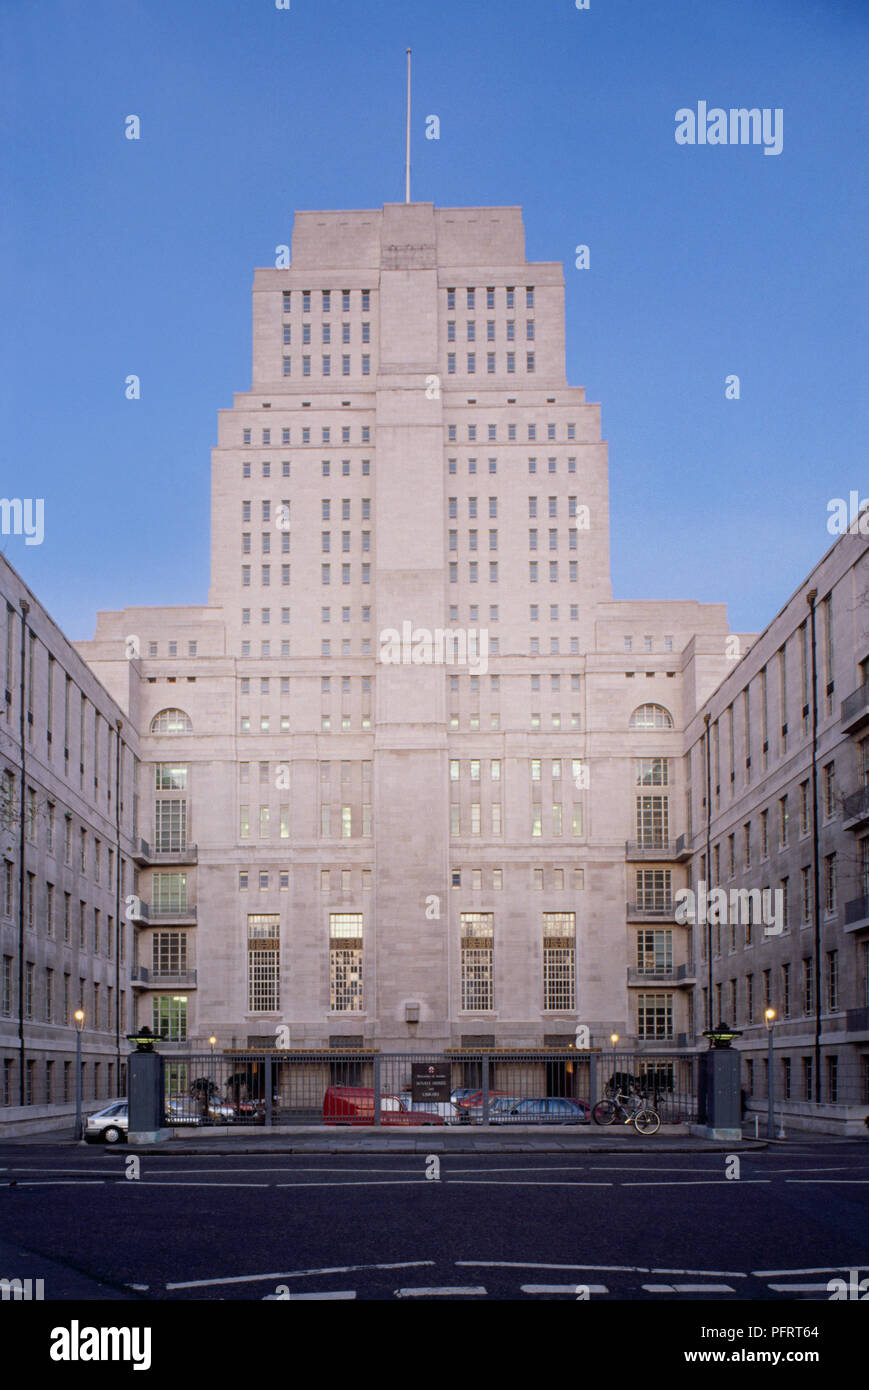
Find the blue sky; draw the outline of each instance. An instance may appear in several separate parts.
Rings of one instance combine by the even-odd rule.
[[[288,13],[269,0],[0,0],[0,420],[4,497],[45,497],[45,543],[2,537],[4,551],[71,638],[90,637],[97,608],[207,600],[210,452],[216,437],[216,413],[250,385],[250,290],[254,266],[271,264],[297,209],[373,207],[403,198],[404,47],[414,47],[413,197],[443,205],[522,204],[529,258],[566,263],[568,380],[599,402],[609,451],[614,596],[727,601],[735,629],[760,629],[829,545],[826,502],[855,488],[868,496],[867,195],[869,4],[856,0],[593,0],[587,12],[568,0],[292,0]],[[755,146],[677,146],[674,113],[697,104],[783,108],[784,150],[776,157]],[[142,118],[141,141],[123,138],[128,113]],[[142,400],[125,400],[124,378],[140,375]],[[441,117],[441,140],[425,140],[425,115]],[[574,268],[576,244],[591,246],[591,269]],[[741,399],[725,400],[725,376],[740,375]]]

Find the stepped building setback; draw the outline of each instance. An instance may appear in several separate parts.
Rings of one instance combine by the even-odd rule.
[[[95,757],[107,775],[122,743],[128,781],[119,840],[100,827],[109,810],[86,755],[83,785],[41,733],[41,794],[112,850],[116,878],[114,963],[88,949],[87,982],[115,969],[111,1048],[135,1021],[183,1047],[270,1048],[285,1025],[292,1048],[354,1047],[423,1052],[462,1047],[535,1048],[572,1044],[580,1023],[599,1047],[614,1033],[632,1050],[694,1048],[711,1015],[742,1030],[748,1093],[763,1094],[767,1001],[777,1009],[776,1054],[782,1095],[811,1123],[827,1123],[839,1104],[869,1105],[869,544],[856,533],[841,537],[760,638],[730,631],[724,604],[613,600],[609,570],[608,469],[598,407],[566,379],[562,265],[527,261],[520,208],[442,208],[413,202],[371,211],[297,213],[289,268],[254,273],[252,387],[221,412],[212,460],[211,581],[207,605],[100,612],[94,639],[70,648],[49,622],[31,624],[36,653],[24,695],[40,704],[53,660],[53,734],[67,676],[102,720]],[[676,893],[700,883],[785,890],[788,917],[781,933],[727,923],[707,928],[677,919]],[[17,846],[7,849],[13,884],[0,927],[10,983],[0,1020],[10,1104],[17,1104]],[[4,566],[8,700],[2,754],[17,777],[19,580]],[[68,891],[44,841],[23,847],[38,896]],[[25,964],[56,958],[54,989],[67,965],[39,914],[25,933]],[[40,1031],[41,1067],[65,1045]],[[68,892],[97,907],[97,883]]]

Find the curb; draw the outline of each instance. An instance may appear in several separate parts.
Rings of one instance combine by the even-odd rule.
[[[477,1146],[445,1146],[435,1139],[430,1142],[421,1139],[412,1143],[405,1141],[390,1143],[373,1140],[344,1145],[320,1143],[254,1147],[170,1147],[165,1144],[136,1146],[136,1151],[151,1156],[199,1156],[234,1157],[242,1155],[284,1156],[289,1155],[348,1155],[436,1153],[440,1156],[463,1155],[476,1156],[523,1153],[583,1157],[599,1154],[704,1154],[730,1152],[733,1144],[709,1142],[705,1145],[676,1145],[672,1146],[608,1144],[585,1147],[548,1144],[481,1144]],[[766,1150],[770,1141],[739,1141],[742,1153]],[[105,1154],[127,1152],[125,1147],[99,1150]]]

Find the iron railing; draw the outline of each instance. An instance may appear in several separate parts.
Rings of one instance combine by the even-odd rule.
[[[571,1125],[588,1123],[591,1108],[615,1077],[632,1077],[667,1123],[683,1122],[697,1117],[697,1055],[664,1051],[633,1053],[580,1051],[568,1047],[526,1051],[464,1050],[430,1053],[382,1053],[367,1050],[267,1051],[228,1050],[214,1053],[179,1053],[164,1056],[166,1123],[171,1127],[237,1125],[313,1124],[407,1126],[475,1125]],[[440,1073],[449,1091],[436,1100],[413,1099],[413,1067],[422,1063]]]
[[[852,725],[856,728],[862,723],[869,722],[869,681],[866,681],[841,703],[841,722],[847,729]]]
[[[849,824],[857,825],[869,818],[869,783],[843,799],[843,824],[847,829]]]

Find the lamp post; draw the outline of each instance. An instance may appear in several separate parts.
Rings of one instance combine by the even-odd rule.
[[[612,1056],[612,1075],[611,1084],[614,1098],[618,1091],[618,1087],[615,1080],[616,1072],[616,1058],[615,1049],[619,1039],[619,1035],[613,1031],[610,1037],[611,1044],[613,1049]]]
[[[214,1049],[217,1041],[216,1036],[212,1034],[208,1039],[211,1051],[210,1078],[207,1101],[210,1105],[211,1094],[212,1090],[216,1091],[216,1087],[214,1077]]]
[[[774,1078],[773,1045],[774,1025],[776,1014],[774,1009],[768,1007],[764,1012],[764,1019],[768,1034],[768,1111],[767,1134],[768,1139],[775,1138],[774,1115]]]
[[[82,1009],[77,1009],[74,1014],[74,1018],[76,1026],[76,1103],[75,1136],[76,1141],[81,1142],[83,1135],[82,1112],[82,1054],[81,1037],[86,1015]]]

